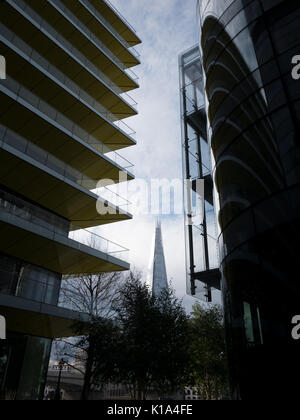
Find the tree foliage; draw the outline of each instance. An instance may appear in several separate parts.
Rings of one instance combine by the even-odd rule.
[[[166,396],[191,385],[197,387],[203,399],[217,399],[227,395],[227,375],[223,318],[221,308],[217,307],[203,308],[197,303],[189,319],[181,303],[175,296],[173,291],[164,291],[158,296],[153,296],[148,286],[143,283],[139,273],[130,272],[118,288],[114,286],[108,310],[109,317],[99,316],[99,312],[90,313],[92,321],[89,326],[78,324],[75,331],[82,336],[76,343],[77,348],[81,349],[85,356],[85,378],[82,399],[87,399],[93,386],[100,387],[109,383],[122,384],[128,387],[133,399],[140,400],[146,399],[150,392],[160,396]],[[87,282],[86,290],[82,292],[91,296],[98,288]],[[84,297],[84,302],[90,301]]]
[[[92,317],[109,318],[113,317],[112,308],[118,295],[118,291],[121,286],[124,276],[120,273],[102,273],[95,275],[83,275],[75,278],[73,277],[64,278],[62,285],[60,297],[60,305],[79,312],[87,313]]]
[[[140,275],[131,272],[119,293],[118,306],[114,307],[116,314],[116,321],[112,332],[115,336],[113,342],[114,348],[110,347],[105,359],[110,371],[110,380],[115,383],[121,383],[127,386],[132,394],[132,399],[145,400],[150,391],[162,395],[176,391],[184,385],[188,369],[186,332],[188,328],[188,319],[179,301],[174,297],[172,292],[166,292],[157,297],[153,296],[148,288],[141,280]],[[94,350],[98,356],[96,365],[103,363],[103,358],[100,351]],[[101,349],[103,345],[100,339],[98,343]]]
[[[84,400],[88,399],[89,393],[94,386],[101,387],[107,379],[110,359],[106,353],[104,358],[96,363],[96,347],[99,356],[103,356],[105,351],[109,351],[112,345],[111,341],[115,336],[115,332],[112,320],[115,316],[112,306],[117,305],[118,291],[123,282],[124,276],[119,273],[100,273],[97,275],[84,275],[76,278],[70,277],[64,279],[62,286],[60,298],[60,305],[73,310],[90,315],[91,320],[90,325],[82,324],[78,323],[74,325],[74,330],[80,337],[69,339],[60,339],[55,341],[54,346],[56,350],[56,356],[58,359],[63,358],[67,361],[76,358],[77,364],[68,364],[74,369],[80,372],[84,377],[84,382],[81,399]]]
[[[203,399],[217,399],[225,397],[228,393],[227,374],[227,365],[225,345],[225,337],[223,321],[223,315],[221,307],[215,306],[205,309],[198,304],[193,307],[192,316],[190,320],[190,337],[189,344],[191,363],[192,383],[197,387],[198,391]]]
[[[88,400],[90,392],[94,386],[100,389],[103,387],[113,379],[113,373],[115,369],[115,360],[119,344],[119,329],[113,320],[99,317],[93,317],[88,327],[84,324],[78,323],[74,326],[74,330],[80,335],[84,330],[86,335],[82,336],[76,346],[84,352],[85,356],[85,364],[84,381],[81,399],[84,400]]]
[[[157,331],[155,345],[155,351],[157,352],[155,370],[156,374],[154,384],[155,389],[161,394],[166,395],[183,388],[187,383],[189,372],[188,334],[188,318],[181,302],[175,298],[173,291],[164,291],[156,299],[156,305],[158,309],[157,314],[157,323],[154,327]]]

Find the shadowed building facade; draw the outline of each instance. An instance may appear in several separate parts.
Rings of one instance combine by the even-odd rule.
[[[207,131],[213,159],[212,173],[217,196],[218,234],[228,349],[233,394],[235,399],[257,399],[284,395],[291,398],[296,393],[295,384],[300,375],[299,366],[300,342],[292,340],[292,318],[300,312],[299,256],[300,210],[300,83],[292,78],[292,58],[300,53],[300,8],[297,2],[278,0],[203,0],[198,2],[198,17],[201,29],[200,39],[206,101]]]
[[[137,114],[136,103],[127,93],[138,87],[137,78],[131,69],[141,62],[134,47],[140,40],[131,26],[107,0],[9,0],[0,2],[0,52],[6,62],[6,78],[0,81],[0,312],[7,320],[7,340],[0,342],[0,393],[2,399],[37,399],[42,398],[52,339],[71,336],[73,332],[71,327],[75,320],[89,321],[87,316],[57,306],[62,276],[128,270],[127,249],[95,234],[92,228],[105,224],[131,219],[127,202],[111,192],[108,188],[97,189],[97,182],[103,178],[118,182],[120,173],[126,174],[128,180],[133,180],[132,165],[118,153],[120,149],[135,145],[134,133],[123,119]],[[99,214],[96,203],[109,211]]]

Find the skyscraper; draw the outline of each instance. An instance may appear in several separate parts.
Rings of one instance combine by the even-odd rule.
[[[292,319],[300,310],[300,288],[298,278],[298,268],[300,221],[300,148],[299,144],[300,108],[300,82],[293,77],[292,68],[293,59],[300,52],[300,8],[297,2],[278,0],[198,0],[198,17],[200,28],[201,63],[204,76],[205,103],[208,143],[212,152],[212,175],[216,191],[218,226],[217,235],[219,244],[222,293],[224,303],[231,382],[234,399],[254,399],[281,396],[293,397],[296,390],[294,386],[299,376],[299,362],[300,342],[292,338]]]
[[[95,234],[93,227],[132,218],[124,202],[107,189],[97,191],[97,182],[105,178],[118,182],[120,173],[125,173],[129,180],[134,178],[131,164],[119,154],[118,150],[136,144],[133,131],[122,119],[138,114],[135,102],[127,93],[138,87],[137,79],[131,68],[140,62],[134,47],[140,40],[133,28],[107,0],[8,0],[0,2],[0,54],[5,58],[6,78],[0,81],[0,313],[7,320],[7,340],[0,342],[0,394],[3,399],[37,399],[42,397],[52,339],[72,335],[73,320],[82,319],[88,321],[88,316],[57,307],[62,276],[128,270],[127,249]],[[109,210],[101,215],[97,210],[97,203]]]
[[[152,291],[153,295],[158,296],[160,295],[162,291],[169,289],[168,283],[166,267],[164,252],[162,237],[162,232],[161,223],[159,220],[156,225],[155,238],[154,255],[153,259],[152,280]]]

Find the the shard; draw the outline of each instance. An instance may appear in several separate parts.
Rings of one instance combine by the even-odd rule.
[[[163,246],[162,235],[161,223],[159,220],[156,225],[155,241],[154,254],[153,266],[152,277],[152,294],[158,297],[163,290],[168,290],[168,284],[166,268],[164,252]]]

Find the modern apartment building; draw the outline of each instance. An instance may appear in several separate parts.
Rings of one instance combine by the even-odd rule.
[[[214,299],[212,289],[220,290],[220,280],[219,259],[217,245],[217,222],[215,213],[214,186],[213,187],[211,156],[208,140],[202,66],[199,46],[194,46],[179,56],[180,89],[181,105],[182,145],[183,169],[184,179],[189,182],[184,184],[185,218],[186,253],[187,277],[187,294],[211,303]],[[198,190],[198,181],[204,182]]]
[[[137,78],[131,68],[141,63],[134,46],[141,42],[133,28],[107,0],[6,0],[0,2],[0,53],[6,64],[6,78],[0,81],[0,315],[5,317],[7,325],[7,340],[0,340],[0,393],[2,399],[37,399],[42,398],[52,339],[73,336],[72,324],[79,319],[88,321],[87,316],[57,306],[62,276],[128,270],[127,249],[95,234],[95,226],[131,219],[127,201],[114,194],[107,188],[97,189],[98,180],[109,179],[117,183],[121,172],[129,180],[134,178],[131,165],[118,151],[136,144],[134,133],[123,120],[137,113],[136,104],[128,92],[138,87]],[[96,206],[97,202],[107,207],[108,213],[99,214]]]
[[[300,7],[297,2],[280,0],[198,0],[198,20],[200,28],[201,61],[204,78],[206,118],[208,143],[212,153],[212,175],[217,194],[218,237],[220,256],[221,282],[227,334],[228,353],[233,396],[237,399],[265,399],[285,396],[289,398],[296,395],[297,390],[295,386],[299,377],[300,341],[292,338],[292,318],[300,313],[300,289],[298,272],[300,219],[300,151],[299,138],[300,116],[300,82],[292,75],[294,57],[300,54]]]

